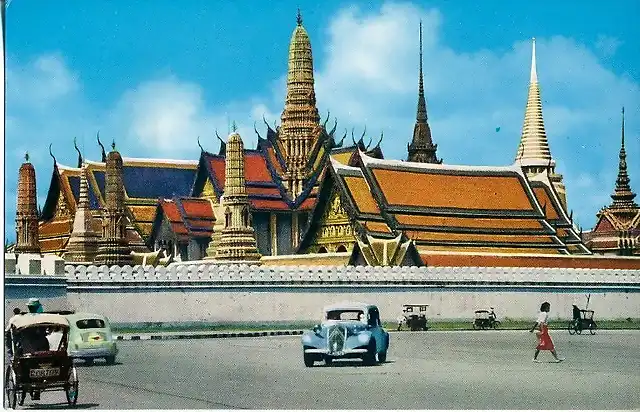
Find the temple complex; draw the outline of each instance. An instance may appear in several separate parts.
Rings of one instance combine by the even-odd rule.
[[[612,203],[598,212],[596,225],[592,231],[584,234],[585,240],[590,249],[595,253],[613,255],[640,255],[640,208],[634,200],[636,194],[631,190],[630,179],[627,172],[624,125],[624,108],[622,108],[622,117],[621,145],[619,156],[618,174],[613,194],[611,195]]]
[[[16,232],[17,236],[16,240],[15,253],[25,253],[39,254],[40,252],[36,187],[36,176],[35,169],[29,161],[28,152],[25,156],[25,161],[21,166],[19,170],[17,203],[16,214]]]
[[[582,258],[591,254],[568,213],[562,177],[556,173],[544,126],[533,42],[530,83],[521,139],[514,164],[505,166],[465,166],[441,164],[428,122],[422,63],[422,31],[420,26],[420,54],[417,114],[407,161],[384,159],[381,147],[382,135],[376,144],[365,143],[366,129],[358,139],[351,130],[352,145],[343,146],[346,134],[337,142],[334,136],[338,121],[328,130],[329,115],[322,123],[316,105],[310,40],[299,12],[289,47],[286,99],[279,126],[271,127],[265,119],[265,137],[253,125],[258,138],[256,148],[245,148],[241,136],[234,131],[225,143],[218,135],[220,146],[216,153],[202,149],[198,161],[122,157],[114,150],[107,156],[98,137],[103,156],[99,163],[78,157],[77,167],[60,165],[54,157],[53,173],[47,199],[40,218],[40,245],[43,252],[63,255],[71,262],[91,262],[92,232],[103,234],[94,264],[132,264],[131,256],[154,255],[148,261],[159,262],[160,252],[166,253],[164,262],[199,261],[305,265],[310,263],[372,265],[377,266],[426,265],[447,260],[441,256],[487,261],[509,257],[544,258],[547,265],[557,265],[563,257]],[[599,215],[600,222],[623,222],[637,231],[640,212],[635,205],[627,176],[623,133],[620,168],[613,204]],[[626,254],[638,244],[636,231],[616,229],[615,235]],[[609,241],[613,232],[601,223],[596,229]],[[599,244],[595,237],[588,243],[597,249]]]
[[[105,196],[105,201],[106,205],[103,211],[102,220],[102,235],[99,242],[98,251],[95,260],[95,264],[114,265],[124,265],[132,263],[132,257],[130,248],[125,234],[127,222],[125,215],[124,192],[122,172],[123,167],[122,158],[119,152],[115,148],[115,143],[113,143],[111,152],[107,155],[105,179],[106,179]]]
[[[219,243],[215,251],[215,260],[229,262],[246,262],[250,261],[257,262],[261,256],[258,251],[256,243],[255,232],[250,221],[251,215],[249,211],[250,207],[245,184],[244,146],[241,137],[235,130],[234,123],[234,131],[229,137],[227,144],[227,152],[225,168],[225,191],[221,203],[224,214],[224,227],[221,234]]]
[[[532,55],[530,77],[530,81],[524,121],[520,142],[515,160],[527,175],[531,177],[542,173],[548,174],[561,200],[562,207],[567,211],[566,200],[566,192],[561,175],[555,173],[555,161],[551,154],[544,125],[542,113],[542,106],[536,66],[536,58],[535,39],[532,40]]]
[[[418,100],[416,121],[414,129],[412,142],[408,146],[408,161],[416,162],[437,163],[442,163],[442,159],[438,159],[436,156],[437,145],[433,144],[430,127],[428,122],[425,95],[424,93],[423,74],[422,31],[422,22],[420,22],[419,43],[419,93]]]

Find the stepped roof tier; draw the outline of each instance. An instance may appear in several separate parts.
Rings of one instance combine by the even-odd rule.
[[[376,159],[360,153],[360,163],[357,167],[344,165],[333,159],[331,170],[320,191],[321,196],[337,188],[342,205],[355,229],[356,237],[364,242],[370,237],[376,239],[393,239],[401,235],[415,242],[419,251],[499,252],[537,254],[589,254],[588,249],[584,246],[569,219],[563,212],[558,197],[548,179],[530,182],[518,165],[504,167],[458,166]],[[320,203],[312,218],[309,230],[305,236],[313,237],[313,228],[318,226],[323,207]],[[309,245],[313,240],[304,238],[300,246]]]
[[[156,231],[162,221],[166,220],[180,241],[187,241],[191,238],[206,238],[211,237],[215,220],[212,208],[211,202],[206,199],[183,197],[175,197],[171,199],[159,199],[153,227]],[[154,231],[152,231],[150,238],[154,238]]]

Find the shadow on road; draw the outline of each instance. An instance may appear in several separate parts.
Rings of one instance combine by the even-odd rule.
[[[359,360],[334,360],[328,365],[324,362],[314,365],[314,369],[319,367],[321,368],[346,367],[361,367],[366,368],[377,367],[381,366],[385,364],[391,364],[396,362],[388,360],[384,362],[377,363],[373,365],[365,365]]]
[[[103,361],[101,362],[96,362],[88,364],[85,362],[81,360],[74,360],[74,365],[77,367],[87,368],[100,367],[104,367],[117,366],[122,365],[122,363],[117,361],[110,365],[106,364],[107,363]]]
[[[70,406],[65,402],[59,402],[61,403],[49,404],[42,404],[38,403],[26,404],[25,402],[24,409],[39,410],[45,410],[68,409],[87,409],[99,407],[99,404],[93,403],[78,403],[74,406]]]

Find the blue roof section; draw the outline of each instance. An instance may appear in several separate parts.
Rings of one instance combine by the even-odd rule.
[[[93,173],[95,179],[98,185],[99,190],[102,198],[104,199],[105,195],[105,172],[103,171],[94,170]]]
[[[133,198],[171,198],[175,196],[189,196],[196,176],[196,169],[184,169],[173,167],[155,167],[123,166],[123,176],[124,184],[128,197]]]
[[[74,200],[75,198],[76,204],[79,200],[79,199],[80,177],[76,176],[69,176],[68,178],[69,184],[73,194]]]
[[[89,196],[89,205],[90,209],[94,210],[101,209],[100,204],[93,190],[89,190],[88,192]]]

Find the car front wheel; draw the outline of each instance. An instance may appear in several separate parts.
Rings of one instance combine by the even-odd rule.
[[[376,344],[374,340],[371,340],[367,348],[367,351],[363,358],[363,363],[368,366],[374,365],[376,361]]]
[[[386,362],[387,357],[387,353],[386,351],[384,352],[380,352],[378,355],[378,360],[381,364],[382,363]]]
[[[115,356],[108,356],[104,358],[106,359],[105,360],[107,365],[113,365],[115,362]]]

